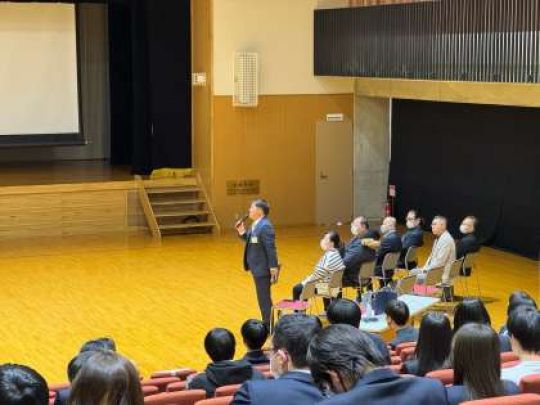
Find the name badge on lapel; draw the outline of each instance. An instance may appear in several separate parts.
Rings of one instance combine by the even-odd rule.
[[[256,236],[252,236],[251,238],[251,242],[252,244],[256,244],[260,242],[258,242],[258,237]]]

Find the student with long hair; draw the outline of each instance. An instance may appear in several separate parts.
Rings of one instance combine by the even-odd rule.
[[[509,381],[501,381],[500,341],[497,334],[489,325],[474,323],[469,323],[460,328],[453,338],[452,361],[454,372],[454,385],[447,388],[448,399],[449,405],[456,405],[465,401],[517,394],[520,392],[517,385]]]
[[[112,351],[98,351],[86,361],[86,363],[78,373],[73,383],[69,400],[69,405],[143,405],[144,401],[138,372],[133,364],[126,358]]]
[[[430,312],[423,316],[420,327],[418,341],[416,346],[414,359],[407,361],[403,364],[403,373],[412,374],[419,376],[423,376],[429,372],[445,368],[451,349],[452,331],[448,317],[443,313]]]

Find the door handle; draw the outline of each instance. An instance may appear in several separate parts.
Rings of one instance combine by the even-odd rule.
[[[321,170],[320,175],[320,179],[324,180],[328,179],[328,175],[327,175],[323,172]]]

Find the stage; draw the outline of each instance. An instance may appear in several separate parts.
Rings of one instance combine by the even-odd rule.
[[[64,382],[67,363],[76,353],[84,340],[104,335],[114,337],[121,352],[134,360],[144,375],[152,371],[180,366],[191,366],[202,370],[208,362],[203,346],[203,339],[208,330],[218,326],[229,328],[237,335],[237,358],[244,352],[239,335],[239,328],[245,319],[259,316],[251,277],[242,270],[242,242],[232,233],[225,230],[221,236],[207,235],[192,235],[168,237],[159,243],[146,236],[118,234],[36,238],[4,241],[0,253],[0,305],[3,309],[0,332],[0,362],[16,362],[31,365],[44,374],[50,383]],[[524,289],[538,298],[540,277],[538,262],[484,247],[478,259],[478,272],[483,295],[491,298],[488,308],[492,316],[494,327],[499,328],[505,319],[507,294],[517,289]],[[320,256],[319,239],[323,229],[315,227],[277,228],[277,245],[283,269],[279,284],[273,289],[274,300],[290,297],[292,286],[309,273]],[[431,244],[426,235],[427,244],[420,252],[420,263],[427,258]],[[348,227],[342,227],[339,231],[348,238]]]

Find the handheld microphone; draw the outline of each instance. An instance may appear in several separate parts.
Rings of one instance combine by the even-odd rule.
[[[249,218],[249,214],[246,214],[238,220],[235,224],[235,228],[237,228],[239,226]]]

